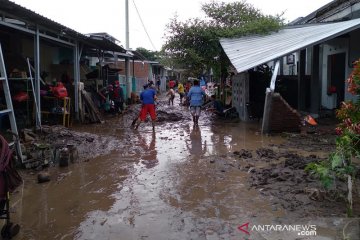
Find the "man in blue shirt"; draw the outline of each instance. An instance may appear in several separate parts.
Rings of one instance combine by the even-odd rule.
[[[135,125],[135,129],[137,129],[141,122],[145,121],[145,119],[146,119],[148,112],[150,116],[152,121],[152,127],[154,132],[155,128],[156,113],[155,109],[156,91],[153,89],[148,87],[148,85],[144,85],[144,91],[142,91],[140,95],[140,99],[142,102],[142,107],[140,112],[139,119],[138,123]]]
[[[198,121],[201,111],[201,107],[203,103],[203,97],[205,97],[205,92],[200,88],[198,80],[194,80],[194,86],[191,87],[187,95],[188,99],[189,97],[190,105],[190,111],[192,115],[194,124],[197,125],[198,125]]]

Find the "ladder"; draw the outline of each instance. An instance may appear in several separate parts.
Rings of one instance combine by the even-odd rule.
[[[7,109],[1,110],[0,111],[0,116],[6,115],[10,116],[9,117],[11,128],[11,132],[16,135],[14,136],[17,138],[19,137],[14,113],[12,102],[11,95],[8,83],[8,79],[7,77],[3,55],[1,44],[0,45],[0,80],[2,83],[2,85],[6,102]],[[14,142],[17,154],[21,161],[22,164],[23,162],[23,157],[22,153],[19,139],[18,139]]]

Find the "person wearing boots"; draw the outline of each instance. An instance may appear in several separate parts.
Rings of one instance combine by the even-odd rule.
[[[175,92],[173,88],[170,88],[167,94],[165,95],[169,97],[168,100],[168,104],[173,106],[174,104]]]
[[[185,96],[185,90],[184,86],[180,81],[178,84],[178,92],[180,96],[180,105],[182,105],[184,96]]]
[[[194,86],[191,87],[187,95],[188,98],[190,102],[190,111],[193,118],[193,121],[195,125],[198,125],[198,120],[200,116],[201,108],[201,107],[203,103],[203,97],[205,97],[205,93],[203,89],[200,88],[198,80],[194,80]]]
[[[142,91],[140,95],[140,99],[142,102],[142,106],[139,117],[136,124],[135,125],[135,129],[139,129],[138,128],[141,122],[145,122],[148,112],[151,118],[153,131],[155,130],[155,124],[156,116],[155,105],[156,95],[156,91],[148,86],[149,85],[144,85],[144,91]]]

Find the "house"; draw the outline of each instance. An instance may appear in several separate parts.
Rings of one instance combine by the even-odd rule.
[[[307,112],[316,117],[320,115],[322,109],[335,109],[339,106],[341,101],[355,99],[346,91],[347,87],[345,81],[352,70],[352,62],[360,58],[360,46],[356,43],[360,42],[360,0],[333,1],[305,17],[297,20],[279,31],[265,36],[251,36],[235,39],[220,39],[221,45],[237,72],[233,80],[233,104],[237,109],[242,120],[249,120],[249,110],[247,106],[254,94],[261,96],[262,106],[266,105],[262,113],[263,119],[263,132],[270,132],[298,130],[299,119],[295,110]],[[291,107],[283,97],[271,93],[278,90],[276,87],[279,82],[279,76],[284,75],[287,71],[289,75],[295,75],[291,83],[293,87],[291,95],[295,99]],[[268,89],[265,95],[265,88],[258,88],[254,90],[253,82],[256,82],[256,74],[251,74],[265,64],[270,62],[273,67],[273,72],[271,84],[269,75],[266,82]],[[287,60],[287,65],[291,65],[293,70],[279,71]],[[271,107],[272,98],[268,96],[276,96],[276,104]],[[256,88],[260,84],[255,84]]]
[[[41,122],[44,103],[41,94],[46,88],[43,88],[55,81],[65,81],[71,83],[68,87],[68,93],[71,99],[71,107],[74,114],[71,116],[74,120],[79,118],[79,92],[81,86],[80,82],[86,79],[85,75],[89,70],[89,58],[96,57],[102,61],[110,56],[117,59],[122,59],[128,62],[134,58],[133,54],[129,53],[122,47],[116,43],[116,39],[112,38],[104,33],[93,34],[93,36],[87,36],[75,31],[70,28],[53,21],[17,4],[7,0],[0,0],[0,42],[2,49],[6,70],[9,77],[10,92],[14,96],[19,90],[30,94],[30,99],[26,104],[15,107],[15,113],[18,125],[23,126],[31,124],[33,118],[36,114],[36,125],[41,127]],[[34,90],[30,86],[30,79],[34,80]],[[4,104],[3,100],[0,104]]]
[[[114,52],[107,52],[107,54],[104,54],[102,61],[105,64],[109,64],[112,68],[120,69],[119,74],[117,77],[119,79],[122,86],[126,93],[126,69],[127,65],[126,61],[126,57],[130,57],[129,65],[129,88],[133,93],[139,94],[143,89],[143,85],[151,81],[155,81],[155,77],[160,77],[162,81],[161,80],[160,90],[165,92],[166,86],[166,79],[168,75],[168,70],[162,65],[159,62],[147,60],[140,52],[132,50],[127,50],[126,53],[117,53],[115,57]],[[105,39],[110,41],[116,44],[119,42],[116,38],[112,36],[107,33],[101,32],[103,33],[90,33],[86,35],[92,39]],[[86,57],[88,58],[90,67],[95,67],[100,60],[97,54],[95,54]]]

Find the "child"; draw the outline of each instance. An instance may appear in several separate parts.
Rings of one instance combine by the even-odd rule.
[[[175,92],[173,88],[170,88],[166,96],[169,96],[169,100],[167,101],[169,101],[169,105],[174,105]]]
[[[180,96],[180,105],[182,105],[183,101],[182,102],[184,95],[185,97],[185,91],[184,87],[182,83],[178,83],[178,92]]]

